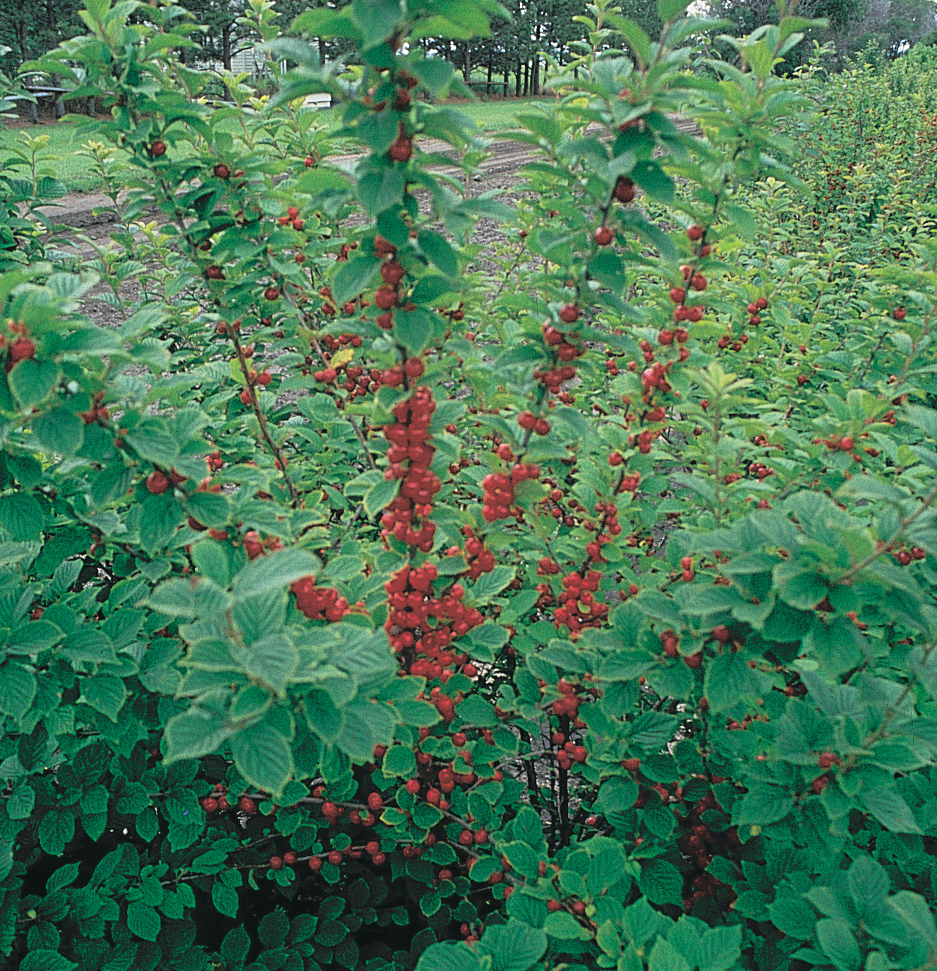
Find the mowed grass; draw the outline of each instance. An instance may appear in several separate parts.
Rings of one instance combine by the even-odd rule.
[[[51,174],[64,183],[69,192],[92,192],[101,188],[101,182],[94,170],[94,162],[83,150],[89,141],[104,141],[88,130],[84,122],[62,121],[0,128],[0,172],[14,178],[29,178],[30,165],[16,164],[34,158],[38,174]],[[517,127],[516,114],[528,111],[538,103],[549,99],[512,99],[468,102],[453,102],[449,106],[468,117],[483,132],[492,133]],[[341,124],[340,109],[328,109],[320,113],[331,130],[336,130]]]

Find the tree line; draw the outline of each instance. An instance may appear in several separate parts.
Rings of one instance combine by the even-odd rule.
[[[585,39],[589,27],[577,18],[586,14],[586,0],[505,0],[503,5],[511,19],[494,17],[491,36],[464,41],[426,37],[418,43],[447,60],[481,93],[525,96],[543,91],[552,65],[562,66],[573,58],[576,43]],[[811,32],[801,46],[801,56],[806,58],[814,42],[830,44],[832,67],[841,67],[847,57],[869,47],[881,54],[895,56],[916,43],[937,43],[937,4],[932,0],[800,0],[796,13],[815,18],[826,18],[828,27]],[[37,0],[27,5],[18,0],[0,0],[0,45],[5,49],[0,64],[7,73],[15,73],[20,64],[43,55],[63,41],[85,31],[78,13],[84,0]],[[192,58],[230,70],[236,53],[256,41],[241,21],[249,0],[175,0],[204,29],[192,35],[199,45]],[[778,22],[777,0],[705,0],[706,14],[727,21],[725,32],[742,37],[764,23]],[[658,36],[661,26],[656,0],[620,0],[623,14],[640,24],[651,37]],[[302,11],[317,6],[342,7],[347,0],[275,0],[285,29]],[[351,54],[341,41],[319,41],[322,59],[342,58]]]

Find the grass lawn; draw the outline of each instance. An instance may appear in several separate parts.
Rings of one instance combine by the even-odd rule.
[[[65,184],[69,191],[95,191],[101,184],[92,171],[92,160],[79,151],[94,136],[90,133],[80,133],[80,124],[72,122],[45,122],[38,125],[15,123],[10,127],[0,129],[0,167],[14,177],[23,177],[28,170],[21,168],[12,171],[8,166],[18,158],[30,158],[35,151],[38,168],[47,174],[53,174]],[[453,102],[451,106],[463,113],[483,131],[492,132],[516,127],[515,119],[516,113],[548,99],[498,99],[493,101]],[[322,113],[331,127],[337,128],[340,122],[338,110],[331,109]]]

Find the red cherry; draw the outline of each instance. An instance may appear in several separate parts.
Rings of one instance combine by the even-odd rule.
[[[283,868],[283,859],[278,856],[271,856],[269,860],[269,865],[271,870],[277,871]]]
[[[264,290],[264,298],[269,301],[276,301],[280,296],[280,291],[278,287],[274,286],[270,286]]]
[[[614,235],[612,231],[608,226],[602,225],[597,228],[592,236],[597,246],[603,247],[610,245],[614,238]]]
[[[157,470],[149,474],[145,482],[147,490],[152,494],[157,495],[165,493],[168,489],[170,485],[170,479],[162,472]]]

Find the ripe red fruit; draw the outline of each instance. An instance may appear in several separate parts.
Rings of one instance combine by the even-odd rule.
[[[537,420],[536,416],[531,411],[524,411],[518,415],[517,421],[520,427],[526,430],[533,430]]]
[[[237,809],[248,816],[257,814],[257,805],[254,799],[243,795],[238,801]]]
[[[553,912],[557,912],[561,909],[562,905],[559,901],[554,899],[547,900],[547,905],[548,911]]]
[[[593,234],[593,239],[598,246],[608,246],[614,240],[614,235],[611,229],[607,226],[603,225],[598,227]]]
[[[834,765],[841,765],[840,758],[835,754],[831,752],[824,752],[819,755],[818,760],[818,766],[827,769]]]
[[[323,862],[321,858],[317,856],[314,856],[309,859],[308,863],[309,869],[314,872],[318,872],[322,869]]]
[[[156,470],[148,475],[145,484],[148,491],[152,494],[157,495],[165,493],[168,489],[170,485],[169,479],[163,472]]]
[[[559,316],[562,321],[570,324],[575,322],[579,319],[580,313],[578,306],[567,303],[560,309]]]
[[[230,175],[230,169],[225,163],[219,163],[214,166],[213,172],[215,176],[220,179],[228,179]]]
[[[297,862],[298,856],[296,852],[291,850],[285,853],[283,857],[283,862],[288,865],[292,865]]]
[[[614,196],[616,200],[624,204],[630,203],[634,200],[636,193],[634,182],[629,177],[620,176],[617,181],[614,192]]]
[[[425,365],[421,358],[408,358],[404,365],[404,370],[408,377],[413,378],[420,378],[425,372]]]
[[[391,145],[388,154],[389,158],[393,161],[405,163],[411,159],[413,151],[412,140],[408,137],[404,135],[399,135]]]
[[[892,314],[893,320],[900,321],[905,319],[907,313],[906,308],[902,307],[898,307],[894,309]]]
[[[307,168],[311,168],[315,163],[315,159],[311,156],[307,156],[304,161],[304,166]]]
[[[20,337],[9,345],[8,354],[8,360],[10,368],[21,360],[34,358],[36,348],[32,340],[26,337]]]
[[[278,287],[274,286],[268,286],[264,292],[264,298],[269,301],[273,301],[278,299],[280,295],[280,291]]]
[[[412,795],[416,795],[420,789],[420,783],[418,779],[409,779],[406,783],[404,787],[407,792]]]
[[[207,813],[215,812],[219,807],[218,800],[213,797],[204,797],[199,801],[202,809]]]
[[[161,140],[157,139],[151,144],[150,149],[151,155],[154,157],[159,157],[165,154],[167,147],[165,143]]]
[[[367,801],[368,806],[371,811],[376,813],[381,811],[383,807],[383,802],[381,793],[373,792],[369,794]]]
[[[328,861],[332,864],[336,866],[340,864],[342,859],[342,855],[339,851],[333,850],[328,855]]]
[[[269,860],[269,865],[271,870],[277,871],[283,868],[283,859],[278,856],[271,856]]]
[[[687,236],[692,241],[698,241],[702,239],[705,231],[701,226],[694,224],[687,229]]]

